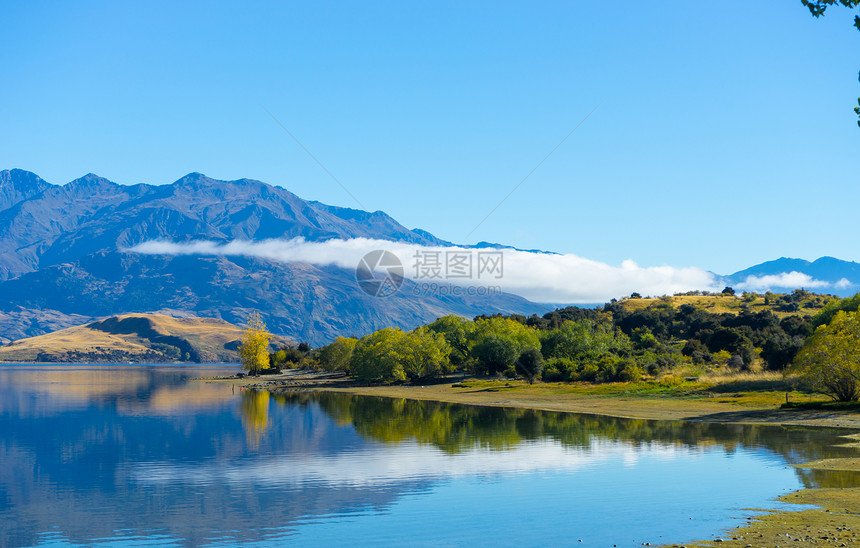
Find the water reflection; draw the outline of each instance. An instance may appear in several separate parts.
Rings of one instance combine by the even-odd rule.
[[[732,523],[733,508],[767,505],[780,491],[801,486],[858,485],[854,473],[786,470],[785,463],[854,455],[853,448],[837,447],[840,431],[643,421],[309,392],[277,393],[235,390],[230,385],[185,382],[191,376],[223,374],[223,370],[202,368],[0,367],[0,546],[104,542],[130,545],[152,541],[192,546],[211,544],[278,544],[286,538],[308,544],[349,543],[360,537],[368,542],[409,544],[417,540],[447,544],[553,544],[581,537],[595,545],[656,543],[653,508],[660,507],[660,533],[677,540],[703,538]]]
[[[241,404],[241,408],[242,424],[245,429],[249,443],[254,447],[258,447],[260,440],[268,425],[269,409],[269,392],[264,390],[255,390],[251,389],[242,391]]]
[[[210,366],[192,367],[91,365],[87,366],[0,366],[0,386],[4,391],[2,408],[8,410],[17,406],[16,413],[29,416],[40,413],[59,413],[71,409],[78,409],[92,405],[113,407],[122,414],[168,415],[194,408],[213,407],[233,397],[231,387],[223,384],[181,381],[195,377],[220,375],[235,371],[236,366]]]
[[[594,415],[546,412],[524,409],[468,406],[439,402],[360,396],[338,393],[297,391],[276,393],[272,398],[282,406],[318,406],[339,424],[351,424],[363,437],[391,444],[410,441],[431,445],[449,454],[457,454],[481,448],[497,451],[510,450],[536,440],[554,440],[563,446],[587,449],[613,442],[620,442],[633,449],[645,447],[652,451],[658,446],[668,451],[670,447],[698,450],[717,447],[730,455],[740,448],[763,449],[780,462],[796,465],[819,459],[857,456],[857,448],[846,445],[844,429],[788,427],[626,419]],[[795,469],[805,487],[843,487],[860,485],[860,472]]]

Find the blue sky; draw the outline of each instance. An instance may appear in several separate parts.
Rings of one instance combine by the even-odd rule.
[[[221,179],[251,177],[287,188],[302,197],[348,207],[360,207],[265,112],[274,114],[368,209],[386,211],[408,227],[421,227],[456,243],[488,241],[575,254],[614,265],[631,258],[641,265],[695,266],[725,274],[779,256],[860,260],[856,205],[860,200],[860,129],[851,110],[860,94],[860,33],[852,27],[853,13],[836,7],[816,21],[798,1],[727,2],[509,2],[217,3],[5,2],[1,4],[0,168],[24,168],[58,185],[92,171],[119,183],[169,183],[194,170]],[[470,236],[470,231],[596,106],[597,110]]]

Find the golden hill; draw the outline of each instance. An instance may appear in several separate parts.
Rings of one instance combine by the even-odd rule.
[[[766,294],[727,295],[721,294],[699,295],[689,295],[680,294],[672,296],[636,298],[627,298],[617,301],[621,306],[630,311],[661,307],[678,308],[684,305],[691,305],[710,313],[716,314],[750,312],[754,313],[767,311],[771,311],[779,317],[796,314],[809,315],[816,315],[826,304],[838,298],[831,295],[825,295],[799,290],[789,294]]]
[[[0,347],[0,362],[131,363],[163,363],[167,362],[230,363],[238,362],[237,350],[244,329],[216,318],[178,318],[157,314],[127,314],[30,338],[21,339]],[[272,346],[277,347],[294,343],[289,338],[272,336]]]

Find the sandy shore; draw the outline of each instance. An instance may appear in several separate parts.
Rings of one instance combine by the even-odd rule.
[[[782,410],[776,403],[754,405],[734,403],[728,398],[625,397],[556,392],[548,385],[530,387],[512,383],[498,383],[494,386],[470,387],[470,383],[449,382],[424,386],[362,386],[343,376],[317,372],[288,371],[280,375],[269,377],[206,379],[232,383],[243,387],[273,390],[323,390],[373,396],[438,401],[471,405],[526,408],[550,411],[595,414],[634,419],[677,420],[748,424],[850,428],[860,430],[860,413],[847,411]],[[695,542],[685,546],[753,547],[772,548],[779,546],[860,546],[860,488],[805,489],[780,497],[779,501],[816,506],[798,511],[777,511],[762,508],[767,513],[746,519],[745,524],[712,540]],[[799,466],[803,468],[854,471],[860,471],[860,458],[820,460]]]

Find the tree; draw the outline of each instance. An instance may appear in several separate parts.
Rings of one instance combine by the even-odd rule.
[[[517,372],[528,380],[529,384],[533,384],[535,379],[542,373],[543,367],[543,358],[539,350],[532,348],[528,348],[520,354],[516,362],[516,368]]]
[[[836,299],[830,302],[826,305],[815,315],[811,321],[811,327],[816,328],[822,325],[829,324],[839,311],[852,312],[860,310],[860,292],[851,297],[842,299]]]
[[[411,380],[427,380],[452,371],[450,357],[452,349],[443,335],[430,330],[425,327],[420,327],[408,333],[406,337],[400,341],[401,346],[400,353],[402,357],[404,373]]]
[[[386,328],[362,337],[356,344],[350,360],[350,368],[351,374],[360,380],[367,382],[381,382],[404,381],[406,377],[399,354],[399,340],[405,337],[405,333],[399,329],[393,328]]]
[[[355,338],[338,337],[331,343],[320,350],[319,355],[319,362],[323,369],[330,371],[344,371],[349,372],[349,366],[353,351],[357,342]]]
[[[481,371],[486,373],[493,374],[503,371],[514,365],[519,353],[517,345],[511,338],[503,335],[489,335],[482,338],[480,342],[473,347],[473,355],[479,362]]]
[[[807,7],[812,15],[817,18],[824,14],[828,6],[839,5],[852,9],[860,5],[860,0],[801,0],[802,4]],[[854,22],[855,27],[860,31],[860,16],[855,15]],[[854,107],[855,112],[860,118],[860,98],[858,98],[858,107]],[[860,126],[860,120],[856,123]]]
[[[258,374],[261,369],[269,366],[270,360],[268,351],[270,338],[270,335],[259,313],[255,312],[249,315],[246,328],[241,340],[241,344],[238,350],[242,365],[254,375]]]
[[[428,379],[450,371],[450,347],[442,335],[423,327],[407,333],[395,328],[386,328],[365,336],[356,343],[350,361],[350,368],[352,375],[361,380],[371,382],[385,382]]]
[[[518,356],[528,348],[540,349],[540,340],[536,330],[521,323],[507,318],[495,317],[477,319],[469,332],[471,356],[477,359],[480,372],[497,373],[513,367]]]
[[[577,321],[565,321],[561,327],[544,335],[541,347],[542,355],[548,358],[552,357],[578,360],[582,362],[594,362],[609,353],[618,354],[626,353],[630,346],[629,338],[621,332],[616,333],[611,322],[607,320],[599,321],[585,319]]]
[[[458,366],[463,364],[467,359],[469,351],[469,333],[472,328],[472,322],[462,317],[455,315],[447,315],[439,318],[426,326],[429,330],[443,335],[445,339],[451,347],[450,359],[453,364]]]
[[[838,311],[829,324],[818,327],[797,355],[793,369],[799,373],[813,389],[826,393],[838,401],[856,401],[860,396],[860,329],[860,312],[848,312]]]
[[[775,370],[782,370],[792,362],[804,343],[804,337],[799,335],[793,336],[782,333],[777,333],[768,338],[764,345],[760,356],[766,361],[768,369]]]

